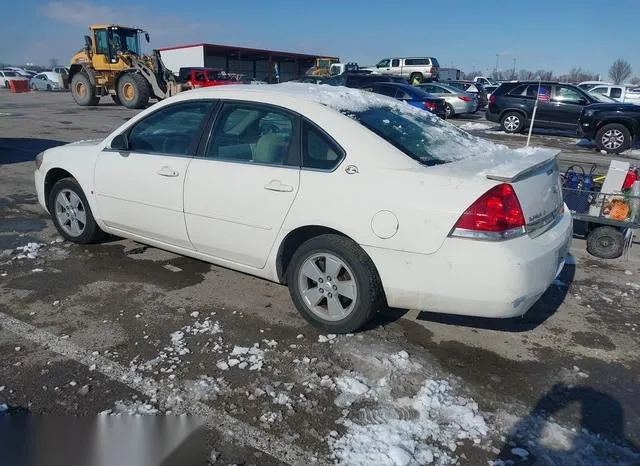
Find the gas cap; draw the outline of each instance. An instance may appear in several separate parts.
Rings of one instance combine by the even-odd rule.
[[[371,225],[372,230],[375,235],[382,239],[387,239],[392,237],[398,232],[399,224],[397,217],[391,211],[383,210],[376,213],[372,218]]]

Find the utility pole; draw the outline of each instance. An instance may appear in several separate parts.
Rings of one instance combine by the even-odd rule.
[[[499,60],[499,53],[497,53],[496,56],[496,63],[495,70],[496,76],[498,72]]]

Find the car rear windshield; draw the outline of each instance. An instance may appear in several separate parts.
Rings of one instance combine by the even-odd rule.
[[[480,154],[488,149],[484,147],[484,142],[466,132],[459,130],[452,125],[446,124],[436,117],[426,112],[404,112],[396,108],[386,107],[373,107],[366,110],[357,112],[342,110],[342,113],[357,121],[365,127],[397,148],[413,159],[424,165],[430,166],[442,164]]]

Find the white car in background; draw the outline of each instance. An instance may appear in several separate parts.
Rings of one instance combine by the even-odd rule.
[[[351,332],[360,328],[384,306],[488,317],[522,316],[542,295],[561,270],[572,239],[572,219],[562,200],[555,150],[516,150],[474,137],[424,111],[384,96],[342,87],[282,83],[274,86],[222,86],[185,92],[161,102],[136,115],[103,140],[79,142],[47,150],[36,157],[35,184],[40,204],[49,212],[58,231],[69,241],[84,243],[98,241],[103,231],[288,285],[294,304],[304,317],[318,327],[331,332]]]
[[[603,95],[614,99],[619,102],[638,103],[640,102],[640,93],[630,91],[627,87],[618,85],[598,85],[589,89],[588,92],[593,95]]]
[[[0,70],[0,87],[10,88],[9,81],[27,81],[28,79],[22,76],[15,71],[11,70],[5,70]]]

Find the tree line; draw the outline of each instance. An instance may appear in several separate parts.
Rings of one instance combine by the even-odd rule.
[[[521,69],[514,73],[514,70],[496,70],[491,73],[491,78],[498,80],[535,80],[539,79],[543,80],[576,83],[587,81],[606,80],[596,73],[586,70],[581,67],[575,67],[570,70],[568,74],[556,75],[553,71],[544,69],[534,70]],[[620,57],[614,61],[609,70],[608,75],[611,81],[615,84],[620,84],[628,82],[635,85],[640,85],[640,77],[632,77],[632,69],[630,63]],[[463,73],[463,79],[470,80],[482,73],[473,71],[469,73]]]

